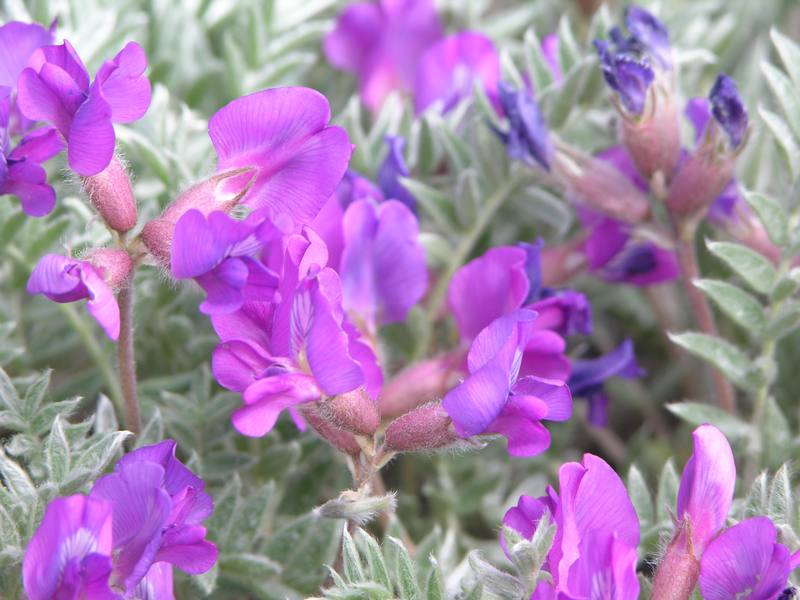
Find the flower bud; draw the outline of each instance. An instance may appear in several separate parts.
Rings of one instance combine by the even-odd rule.
[[[612,164],[604,160],[586,155],[571,148],[563,147],[555,154],[554,169],[570,190],[589,206],[614,218],[625,222],[634,224],[644,221],[650,213],[650,207],[646,197],[627,176]]]
[[[116,289],[124,285],[129,279],[133,269],[133,262],[127,251],[121,249],[111,248],[100,248],[91,250],[81,259],[92,265],[99,273],[103,279],[111,288]]]
[[[664,556],[660,562],[654,578],[651,600],[690,600],[700,572],[700,564],[693,552],[687,523],[679,532],[677,537],[670,543]]]
[[[319,414],[336,427],[363,436],[372,436],[379,427],[381,417],[376,402],[371,399],[364,388],[360,388],[323,400],[319,405]]]
[[[156,258],[159,263],[168,268],[170,263],[171,242],[175,227],[175,223],[162,218],[157,218],[146,223],[142,230],[141,235],[142,240],[152,255]]]
[[[446,354],[411,365],[396,375],[381,391],[378,401],[381,415],[389,418],[402,415],[421,405],[442,397],[450,389],[459,358],[456,354]]]
[[[431,450],[451,445],[460,439],[453,429],[451,420],[438,401],[421,406],[407,413],[393,421],[388,427],[385,434],[385,449],[397,452],[427,450]]]
[[[684,218],[704,215],[708,208],[727,186],[733,175],[734,161],[732,156],[714,156],[713,149],[710,145],[704,145],[687,157],[680,163],[669,188],[669,192],[666,201],[671,214]]]
[[[660,91],[653,87],[650,92],[644,118],[639,119],[627,117],[621,118],[620,136],[624,145],[634,162],[639,173],[649,182],[656,173],[661,172],[665,181],[669,181],[680,157],[681,148],[679,115],[672,98],[667,91]],[[648,115],[648,109],[652,112]]]
[[[95,175],[82,178],[84,189],[91,203],[108,226],[119,232],[126,232],[135,227],[137,220],[137,209],[131,183],[124,166],[115,155],[106,168]]]
[[[358,442],[352,434],[336,427],[323,417],[316,405],[307,405],[300,410],[303,417],[307,422],[321,437],[327,441],[334,447],[344,453],[353,456],[358,456],[361,452],[361,447]]]

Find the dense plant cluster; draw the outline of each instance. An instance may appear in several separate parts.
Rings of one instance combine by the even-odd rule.
[[[800,211],[796,197],[800,155],[800,9],[788,0],[628,3],[479,0],[209,0],[202,2],[7,0],[0,8],[0,598],[155,600],[186,598],[480,599],[791,599],[799,593],[800,516],[793,462],[798,455],[795,359],[800,355]]]

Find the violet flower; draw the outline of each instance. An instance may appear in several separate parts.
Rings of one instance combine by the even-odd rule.
[[[88,261],[72,259],[54,254],[47,254],[38,261],[27,283],[27,291],[31,294],[42,294],[54,302],[65,303],[88,299],[87,308],[92,317],[97,321],[112,340],[116,340],[119,336],[120,322],[119,308],[111,286],[104,278],[100,270]],[[117,260],[124,261],[122,256]]]
[[[109,588],[109,578],[112,568],[112,505],[105,500],[77,494],[72,496],[54,499],[47,507],[42,521],[28,544],[23,561],[22,574],[25,593],[30,600],[50,600],[54,598],[89,598],[93,600],[114,600],[119,597]]]
[[[626,110],[635,115],[643,115],[648,91],[655,77],[654,73],[649,61],[646,57],[638,57],[631,53],[612,49],[608,43],[602,40],[595,40],[594,44],[599,57],[604,78],[609,87],[616,92],[622,104]]]
[[[410,175],[408,167],[403,156],[403,151],[405,144],[405,139],[399,136],[386,136],[386,143],[388,147],[388,152],[386,157],[379,168],[378,177],[378,183],[384,198],[398,200],[416,213],[416,199],[402,184],[399,179]]]
[[[529,539],[533,536],[543,515],[548,512],[556,527],[555,537],[544,566],[553,582],[541,581],[531,598],[535,600],[557,598],[613,598],[617,600],[637,600],[639,593],[639,584],[636,573],[637,549],[640,538],[639,520],[622,480],[604,460],[591,454],[585,454],[581,463],[566,463],[559,469],[559,492],[548,486],[546,497],[539,498],[522,496],[517,506],[510,509],[504,517],[504,524]]]
[[[261,261],[259,256],[263,246],[275,242],[279,244],[283,236],[291,232],[291,223],[283,222],[276,225],[261,215],[254,214],[244,220],[237,220],[220,211],[214,211],[206,217],[198,210],[193,209],[186,212],[177,223],[173,235],[171,257],[171,272],[177,279],[194,278],[207,294],[207,298],[200,306],[201,313],[210,314],[230,313],[238,310],[248,299],[269,301],[278,287],[278,275]]]
[[[91,498],[99,498],[110,504],[112,509],[114,569],[111,578],[112,584],[130,595],[157,562],[166,562],[190,574],[207,572],[217,560],[217,546],[205,539],[206,529],[200,524],[213,512],[213,500],[203,489],[205,483],[175,457],[176,441],[166,440],[158,444],[143,447],[123,456],[116,466],[114,472],[97,480],[91,490]],[[170,575],[160,568],[160,572],[150,573],[149,583],[162,586]]]
[[[794,566],[788,549],[777,541],[777,530],[768,517],[754,517],[745,520],[728,529],[710,542],[703,553],[700,568],[699,584],[704,600],[727,600],[731,598],[742,600],[774,600],[786,588],[789,575]]]
[[[103,63],[90,86],[88,72],[69,42],[65,41],[62,45],[44,46],[36,51],[19,77],[17,102],[22,113],[31,120],[48,122],[57,129],[66,142],[69,166],[82,176],[94,175],[105,169],[113,157],[115,142],[113,123],[129,123],[142,117],[147,110],[151,97],[150,83],[143,74],[148,64],[143,49],[136,43],[130,42],[111,60]]]
[[[423,296],[427,287],[427,273],[425,253],[419,242],[419,224],[415,215],[402,203],[393,199],[376,205],[372,200],[358,200],[349,206],[343,216],[343,250],[338,270],[341,280],[343,296],[342,305],[346,311],[364,323],[368,331],[374,332],[377,325],[404,320],[408,312]]]
[[[550,169],[553,151],[549,130],[539,107],[528,91],[524,90],[516,90],[510,84],[501,81],[498,85],[500,106],[508,121],[508,131],[502,131],[492,128],[506,147],[509,157],[523,162],[532,166],[536,163],[546,170]]]
[[[173,568],[171,564],[166,562],[155,562],[150,568],[145,576],[135,587],[130,600],[174,600]]]
[[[471,346],[467,359],[468,377],[445,395],[441,405],[453,421],[457,433],[464,438],[484,434],[500,434],[508,439],[508,453],[514,456],[532,456],[540,453],[550,446],[550,434],[540,421],[544,420],[565,421],[571,416],[572,404],[568,388],[562,381],[529,376],[518,379],[522,356],[531,335],[536,314],[528,310],[517,310],[494,321],[477,335]]]
[[[672,61],[672,53],[669,32],[665,24],[648,11],[636,5],[631,5],[626,8],[624,18],[626,26],[636,44],[640,45],[662,68],[667,69],[671,67]]]
[[[257,211],[262,211],[273,220],[287,214],[298,228],[312,220],[335,189],[346,171],[352,148],[344,129],[329,125],[330,109],[327,99],[317,91],[302,87],[286,87],[263,90],[234,100],[219,110],[209,121],[209,134],[218,156],[217,172],[221,175],[234,170],[252,171],[254,178],[247,177],[242,203]],[[234,186],[239,193],[243,182],[235,177],[232,181],[224,182],[222,188]]]
[[[245,406],[233,413],[233,424],[243,435],[262,436],[272,429],[281,411],[318,400],[324,395],[333,396],[365,386],[372,399],[376,397],[383,379],[372,349],[361,340],[357,330],[346,318],[343,311],[341,282],[335,271],[326,265],[327,253],[324,242],[311,230],[306,229],[303,234],[290,235],[285,244],[286,248],[276,303],[249,301],[234,313],[213,315],[212,322],[222,342],[214,351],[212,369],[219,383],[229,389],[243,393]]]
[[[606,380],[616,376],[628,379],[639,378],[644,374],[636,361],[632,340],[625,340],[614,350],[598,358],[574,360],[571,363],[571,372],[568,382],[573,397],[581,397],[587,399],[589,407],[588,421],[598,427],[606,426],[608,422],[607,411],[609,400],[603,389]]]
[[[416,112],[420,113],[436,102],[440,102],[442,112],[448,112],[462,100],[472,96],[474,86],[477,81],[481,83],[489,99],[497,105],[498,85],[500,78],[500,64],[497,51],[491,39],[477,32],[464,31],[444,38],[429,48],[422,56],[418,69],[414,94]]]
[[[720,73],[717,78],[710,92],[709,96],[712,108],[711,112],[715,120],[726,133],[733,148],[737,148],[743,140],[748,127],[748,116],[746,108],[739,94],[735,81],[727,75]]]
[[[355,2],[346,7],[337,20],[335,28],[324,39],[324,49],[327,60],[336,67],[353,73],[358,77],[361,100],[373,112],[379,111],[387,96],[394,91],[409,93],[413,91],[421,58],[425,51],[442,37],[442,28],[432,0],[380,0],[376,2]]]

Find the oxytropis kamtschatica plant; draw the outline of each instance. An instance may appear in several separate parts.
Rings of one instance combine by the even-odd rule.
[[[157,216],[141,219],[128,166],[116,149],[114,126],[142,119],[151,102],[147,56],[136,42],[127,43],[91,77],[75,48],[52,27],[10,21],[0,28],[3,65],[0,71],[0,193],[15,196],[30,217],[45,218],[58,202],[42,165],[61,153],[114,243],[69,256],[45,254],[32,269],[26,290],[62,304],[86,300],[86,308],[117,348],[122,422],[135,436],[141,433],[134,341],[134,273],[157,268],[173,284],[192,279],[205,296],[199,306],[219,339],[209,360],[215,381],[242,397],[230,423],[242,436],[266,437],[284,414],[302,431],[311,430],[347,459],[355,486],[319,507],[319,515],[360,523],[394,508],[394,496],[383,488],[380,471],[400,453],[479,449],[494,437],[504,438],[509,456],[528,458],[547,452],[552,440],[546,423],[571,420],[575,398],[588,428],[604,428],[608,421],[607,379],[645,376],[624,330],[606,353],[589,353],[579,341],[594,332],[590,298],[564,284],[581,272],[610,283],[642,287],[682,279],[698,330],[717,335],[713,312],[693,282],[700,274],[694,241],[703,220],[775,262],[781,254],[743,199],[733,172],[749,135],[748,114],[733,79],[720,73],[706,96],[683,101],[677,66],[668,30],[653,14],[632,5],[625,12],[625,25],[594,41],[597,63],[618,116],[618,144],[597,152],[586,151],[551,132],[529,77],[510,84],[494,41],[475,30],[449,33],[430,0],[384,1],[347,5],[322,42],[329,65],[355,74],[362,103],[376,116],[391,96],[411,100],[413,117],[446,116],[480,99],[488,116],[475,120],[511,158],[508,183],[491,196],[444,270],[431,271],[420,231],[437,226],[422,218],[401,136],[386,137],[386,157],[369,176],[350,168],[353,141],[343,127],[331,124],[330,104],[321,92],[302,86],[265,89],[230,101],[207,121],[216,160],[214,172],[185,188]],[[593,453],[558,468],[558,489],[549,486],[542,497],[523,496],[506,514],[501,542],[516,575],[478,566],[475,571],[510,598],[637,599],[647,586],[656,599],[790,598],[790,573],[800,560],[797,546],[768,515],[729,518],[737,475],[732,451],[723,433],[711,424],[697,427],[660,553],[640,553],[640,519],[619,474]],[[175,457],[176,442],[167,440],[126,452],[112,472],[86,484],[86,492],[52,499],[27,546],[20,572],[28,598],[128,598],[173,599],[173,566],[193,576],[210,571],[218,550],[203,524],[214,508],[203,481]],[[486,247],[492,218],[528,177],[561,191],[577,212],[582,229],[562,244],[547,246],[537,237]],[[412,359],[389,364],[384,337],[387,325],[403,322],[414,309],[426,318]],[[727,413],[737,411],[735,391],[723,373],[713,370],[713,399]],[[549,35],[540,46],[549,78],[562,81],[558,35]],[[684,118],[695,134],[688,142],[680,136]],[[458,165],[445,162],[429,171],[452,172]]]

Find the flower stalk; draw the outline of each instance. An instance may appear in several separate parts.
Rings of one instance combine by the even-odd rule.
[[[141,418],[138,398],[134,341],[134,324],[133,320],[134,298],[133,282],[131,277],[131,282],[120,289],[117,298],[120,311],[120,332],[117,347],[118,368],[119,382],[122,392],[126,428],[137,437],[141,431]]]

